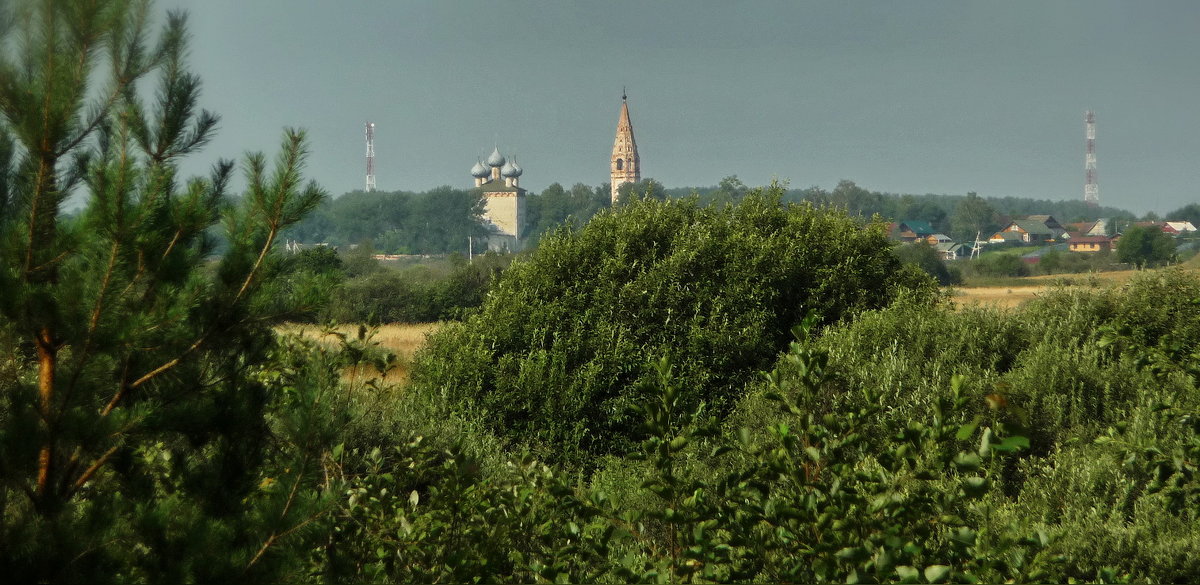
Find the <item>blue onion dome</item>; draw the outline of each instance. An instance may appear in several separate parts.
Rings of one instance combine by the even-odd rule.
[[[504,157],[500,154],[497,147],[493,152],[486,160],[487,165],[491,167],[499,167],[504,165],[506,161]]]
[[[512,162],[508,162],[502,167],[500,172],[503,177],[513,177],[517,176],[516,172],[516,168]]]
[[[523,169],[518,165],[514,159],[510,164],[511,168],[511,177],[519,177],[523,174]]]
[[[488,168],[486,167],[478,161],[471,169],[470,174],[475,178],[484,178],[488,176],[489,172]]]

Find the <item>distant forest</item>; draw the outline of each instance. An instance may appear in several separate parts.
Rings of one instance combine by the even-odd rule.
[[[368,244],[380,253],[417,254],[438,254],[465,251],[468,238],[486,236],[486,229],[477,219],[483,212],[483,203],[476,191],[445,186],[424,192],[350,192],[326,201],[285,235],[289,239],[305,243],[328,243],[333,245]],[[1191,204],[1160,218],[1152,212],[1140,218],[1128,211],[1111,207],[1090,208],[1081,200],[1057,201],[1016,197],[980,197],[972,193],[957,195],[935,194],[899,194],[867,190],[846,179],[830,190],[815,186],[802,189],[787,189],[783,201],[845,208],[850,215],[869,219],[877,215],[887,221],[923,220],[958,241],[973,239],[976,233],[999,230],[1009,218],[1033,214],[1049,214],[1063,222],[1090,221],[1102,217],[1124,220],[1183,219],[1200,225],[1200,205]],[[577,228],[610,204],[608,182],[595,187],[579,183],[569,188],[555,182],[539,193],[530,192],[527,198],[525,236],[535,243],[543,234],[567,223]],[[655,199],[695,197],[704,205],[721,205],[739,202],[751,189],[735,176],[728,176],[712,187],[666,187],[652,178],[622,187],[622,198],[647,196]]]

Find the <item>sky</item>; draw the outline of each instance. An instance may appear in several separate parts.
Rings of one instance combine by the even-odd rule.
[[[1163,213],[1200,199],[1200,2],[907,1],[903,2],[690,1],[376,0],[160,0],[158,10],[183,9],[189,13],[192,68],[205,82],[201,105],[223,116],[218,137],[184,169],[198,174],[218,157],[238,157],[246,151],[276,152],[285,127],[306,128],[312,145],[307,174],[335,195],[363,188],[365,176],[364,122],[374,122],[377,189],[423,191],[440,185],[471,187],[470,168],[496,146],[523,166],[522,187],[537,192],[552,183],[606,183],[623,87],[626,91],[644,176],[672,187],[713,185],[730,174],[755,187],[777,179],[796,187],[832,187],[843,178],[875,191],[1067,199],[1084,196],[1084,111],[1096,111],[1100,203],[1138,212]]]

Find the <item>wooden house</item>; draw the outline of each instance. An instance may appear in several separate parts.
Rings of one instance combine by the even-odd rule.
[[[1073,238],[1068,242],[1070,252],[1093,253],[1110,250],[1113,248],[1114,239],[1107,236],[1082,236],[1077,238]]]

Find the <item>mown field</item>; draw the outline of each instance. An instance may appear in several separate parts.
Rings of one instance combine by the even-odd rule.
[[[953,288],[952,299],[958,306],[982,305],[1003,308],[1015,307],[1057,288],[1080,289],[1088,289],[1092,290],[1122,285],[1139,272],[1134,270],[1081,274],[1049,275],[995,279],[996,283],[989,282],[981,286],[966,285]]]
[[[1056,289],[1064,288],[1070,290],[1097,290],[1125,285],[1135,276],[1141,273],[1154,271],[1123,270],[1115,271],[985,279],[979,279],[953,289],[952,298],[956,305],[963,307],[975,305],[1003,308],[1013,308]],[[1200,263],[1195,257],[1179,266],[1190,273],[1200,273]]]
[[[392,383],[399,383],[406,380],[412,356],[424,345],[427,336],[437,330],[443,324],[439,323],[425,323],[411,324],[395,323],[372,327],[365,327],[365,334],[368,341],[393,352],[398,358],[393,368],[383,373],[368,365],[355,366],[345,370],[342,375],[349,381],[366,381],[372,379],[378,379]],[[280,333],[297,335],[331,346],[337,345],[340,341],[339,334],[353,339],[359,335],[360,325],[340,325],[332,329],[322,326],[307,324],[290,324],[277,328]]]

